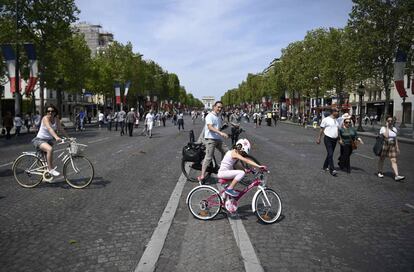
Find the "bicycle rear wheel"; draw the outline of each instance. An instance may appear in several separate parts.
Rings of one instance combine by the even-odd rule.
[[[266,195],[270,203],[268,203],[262,191],[258,194],[254,204],[255,209],[255,213],[259,220],[267,224],[271,224],[277,221],[281,214],[282,208],[281,200],[277,193],[271,189],[265,189]]]
[[[88,186],[92,181],[94,177],[94,169],[92,164],[86,157],[82,156],[73,156],[66,160],[63,167],[63,174],[66,181],[71,187],[78,189],[84,188]]]
[[[43,178],[43,174],[45,167],[41,160],[37,156],[33,155],[26,154],[21,156],[17,158],[12,167],[13,173],[16,180],[19,185],[26,188],[32,188],[40,184]]]
[[[195,218],[202,220],[209,220],[214,218],[221,210],[222,204],[222,200],[219,194],[213,189],[208,187],[200,186],[189,193],[187,205],[190,211]]]
[[[181,168],[184,175],[187,179],[189,181],[194,182],[198,182],[198,181],[197,177],[201,175],[202,162],[190,162],[182,160],[181,164]],[[206,171],[205,176],[205,178],[208,178],[210,176],[210,172]]]

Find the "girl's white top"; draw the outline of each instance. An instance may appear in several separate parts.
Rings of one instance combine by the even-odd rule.
[[[237,159],[233,159],[231,153],[232,155],[232,150],[228,151],[227,151],[221,162],[220,168],[219,171],[223,171],[232,170],[234,169],[234,164],[236,163]]]

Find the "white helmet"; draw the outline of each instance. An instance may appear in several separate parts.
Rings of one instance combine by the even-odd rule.
[[[240,146],[242,147],[238,148],[239,150],[245,152],[247,154],[249,154],[251,146],[250,142],[246,139],[240,139],[236,142],[236,146],[237,146],[241,145]]]

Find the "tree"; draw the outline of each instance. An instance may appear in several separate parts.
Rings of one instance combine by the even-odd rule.
[[[388,0],[384,1],[372,0],[353,0],[354,3],[348,24],[351,34],[352,41],[355,46],[354,52],[358,55],[358,65],[367,72],[369,78],[379,78],[382,83],[381,87],[385,94],[385,107],[383,117],[389,113],[390,87],[393,78],[394,60],[397,50],[405,49],[412,57],[413,31],[412,21],[414,11],[412,1],[408,0]],[[360,76],[364,79],[364,75]]]

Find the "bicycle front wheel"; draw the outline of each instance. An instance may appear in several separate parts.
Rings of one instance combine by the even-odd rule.
[[[181,166],[182,172],[187,179],[189,181],[194,182],[198,182],[198,181],[197,177],[201,175],[202,162],[191,162],[182,160]],[[207,178],[210,174],[207,170],[204,177]]]
[[[269,202],[266,200],[265,196],[262,190],[258,195],[256,199],[254,204],[256,216],[264,223],[271,224],[277,221],[281,214],[282,208],[281,200],[277,193],[271,189],[264,189]]]
[[[88,186],[92,181],[94,177],[94,169],[92,164],[86,157],[82,156],[73,156],[66,160],[63,167],[63,174],[66,181],[71,187],[78,189],[84,188]]]
[[[211,188],[207,187],[199,187],[193,190],[188,197],[188,202],[187,204],[190,211],[195,218],[202,220],[209,220],[214,218],[221,210],[222,205],[222,201],[220,195],[216,191]]]
[[[23,155],[16,159],[12,167],[13,173],[16,180],[19,185],[26,188],[32,188],[40,184],[43,178],[43,174],[45,170],[45,166],[37,156],[33,155],[27,155]]]

